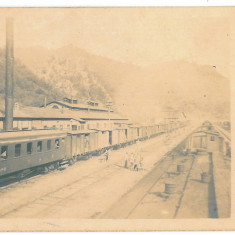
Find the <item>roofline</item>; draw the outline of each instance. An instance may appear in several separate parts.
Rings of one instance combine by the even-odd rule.
[[[109,118],[111,119],[107,118],[80,118],[87,121],[88,119],[88,121],[91,120],[113,120],[111,121],[116,120],[117,121],[118,120],[122,121],[123,120],[130,120],[128,119],[117,119]]]
[[[66,106],[66,107],[74,109],[86,110],[90,109],[88,110],[96,110],[94,111],[100,110],[104,112],[115,112],[112,110],[109,111],[108,109],[102,109],[96,108],[98,109],[91,108],[75,107],[71,105],[67,104],[64,104],[64,102],[58,101],[52,101],[46,104],[46,106],[47,106],[53,103],[54,103]],[[39,107],[44,107],[44,105],[43,105]]]
[[[202,130],[199,130],[193,133],[198,133],[202,132],[208,134],[219,136],[220,136],[220,134],[215,132],[211,132]]]
[[[27,119],[34,120],[49,120],[47,119],[52,120],[74,120],[78,121],[82,123],[85,123],[85,121],[81,119],[70,118],[66,118],[66,117],[64,118],[60,118],[62,117],[58,118],[54,117],[56,118],[51,117],[53,118],[49,117],[50,118],[45,117],[41,118],[39,117],[33,118],[35,117],[13,117],[13,121],[16,119],[20,119],[20,120],[24,119],[23,120]],[[5,117],[0,117],[0,120],[5,120]]]
[[[118,118],[120,119],[116,118],[117,119],[113,118],[108,119],[110,118],[81,118],[79,119],[66,117],[62,118],[64,117],[41,117],[43,118],[37,117],[13,117],[13,121],[15,119],[22,119],[39,120],[43,120],[41,119],[49,120],[47,119],[52,120],[52,119],[67,120],[76,120],[80,122],[85,122],[85,120],[104,120],[121,121],[126,121],[130,119],[124,118]],[[4,117],[0,117],[0,120],[4,120],[6,118]]]

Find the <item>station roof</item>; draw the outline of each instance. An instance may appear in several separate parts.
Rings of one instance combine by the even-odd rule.
[[[29,131],[14,131],[0,132],[0,138],[1,144],[4,144],[4,140],[5,141],[13,139],[25,139],[31,141],[35,138],[40,137],[40,138],[44,137],[43,138],[64,137],[66,136],[66,132],[62,131],[54,130],[35,130],[31,131],[31,130]]]
[[[219,134],[219,132],[215,131],[212,132],[212,131],[199,130],[195,132],[194,131],[193,135],[197,134],[199,136],[203,134],[207,134],[214,135],[218,136]]]
[[[77,117],[72,117],[72,116],[66,113],[61,113],[61,111],[42,108],[32,107],[23,107],[13,111],[14,118],[27,119],[64,119],[69,120],[73,119],[78,121],[82,123],[86,122],[85,121],[76,116]],[[0,118],[4,118],[5,116],[5,112],[1,111],[0,112]]]
[[[78,121],[82,123],[89,120],[109,120],[122,121],[126,121],[129,119],[121,117],[120,115],[116,113],[98,112],[87,111],[61,110],[54,109],[48,108],[29,107],[24,106],[14,110],[14,118],[27,119],[65,119],[69,120],[73,119]],[[0,110],[0,118],[4,118],[5,116],[4,112]]]
[[[49,103],[48,102],[47,106],[51,104],[59,104],[59,105],[73,109],[89,110],[100,111],[108,112],[109,110],[108,108],[101,106],[92,106],[92,105],[77,103],[79,104],[74,103],[70,103],[65,101],[53,101]],[[110,110],[110,112],[113,112],[113,110]]]

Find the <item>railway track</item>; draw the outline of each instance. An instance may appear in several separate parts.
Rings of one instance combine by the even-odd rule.
[[[178,201],[175,212],[174,213],[174,218],[176,218],[180,207],[182,202],[183,196],[184,198],[184,193],[186,189],[187,185],[189,181],[190,174],[192,170],[194,164],[195,158],[194,154],[192,157],[193,158],[191,163],[190,168],[188,171],[184,185],[182,190],[181,195]]]
[[[0,193],[5,192],[3,191],[8,190],[16,187],[21,184],[26,183],[30,181],[34,180],[43,176],[41,173],[34,171],[33,171],[28,174],[24,176],[21,178],[17,176],[13,175],[13,176],[2,179],[0,179]]]
[[[38,204],[43,205],[43,204],[47,206],[48,207],[41,210],[40,208],[40,212],[34,214],[36,215],[33,216],[37,217],[44,213],[48,210],[62,202],[68,200],[70,197],[79,192],[94,184],[95,184],[101,180],[106,178],[111,175],[115,174],[119,169],[119,167],[115,167],[115,171],[110,171],[110,165],[107,165],[106,167],[98,170],[90,174],[88,174],[61,187],[55,190],[37,198],[27,202],[5,213],[0,214],[0,217],[3,218],[16,213],[20,211],[21,209],[26,208],[30,208],[30,210],[35,210],[34,206]],[[51,203],[45,204],[45,203],[50,196],[54,201]],[[63,196],[57,196],[61,194]]]

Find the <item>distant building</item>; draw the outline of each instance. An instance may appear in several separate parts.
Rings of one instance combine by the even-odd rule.
[[[84,120],[77,118],[70,117],[70,116],[54,110],[51,113],[50,110],[46,110],[41,108],[31,107],[19,107],[15,108],[14,107],[13,120],[13,129],[17,130],[21,130],[44,129],[48,129],[71,130],[81,130],[86,128],[86,123]],[[5,118],[5,114],[2,110],[0,113],[0,129],[3,130],[3,123]]]
[[[117,127],[122,127],[127,125],[128,119],[123,117],[112,110],[112,106],[110,105],[110,101],[108,106],[105,106],[97,102],[93,101],[88,101],[87,104],[79,104],[77,100],[74,99],[64,98],[63,101],[53,101],[47,104],[45,109],[59,110],[63,113],[65,113],[71,117],[81,119],[85,121],[87,129],[111,129]]]
[[[88,101],[87,104],[82,104],[77,102],[79,101],[75,99],[65,98],[61,101],[53,101],[46,104],[46,107],[56,109],[65,109],[77,111],[84,111],[91,112],[89,111],[96,112],[113,112],[113,110],[98,103],[99,102],[92,101]]]
[[[164,108],[163,113],[164,119],[166,123],[176,122],[180,121],[188,119],[187,118],[185,112],[180,110],[174,109],[170,107],[165,109]]]
[[[77,104],[75,100],[69,100],[73,103],[64,102],[66,101],[60,102],[55,101],[50,103],[44,108],[24,106],[20,105],[17,103],[14,108],[13,121],[13,128],[17,130],[45,129],[75,130],[94,129],[112,129],[118,127],[122,127],[127,125],[128,119],[122,117],[118,114],[113,112],[114,111],[108,112],[106,108],[102,108],[94,102],[90,105],[86,105],[82,106]],[[0,129],[3,130],[3,124],[5,117],[4,111],[0,111]],[[86,108],[89,107],[89,110]],[[54,107],[57,106],[58,108]]]

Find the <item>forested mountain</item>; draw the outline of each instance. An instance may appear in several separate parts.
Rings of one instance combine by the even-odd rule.
[[[42,47],[26,48],[16,48],[15,53],[15,101],[28,105],[39,106],[43,104],[44,96],[49,101],[56,99],[60,99],[66,96],[77,98],[80,102],[84,102],[90,99],[104,102],[112,100],[115,106],[116,110],[123,113],[134,120],[155,119],[159,117],[161,110],[167,107],[177,108],[198,117],[205,115],[209,115],[224,119],[228,119],[230,114],[230,98],[229,79],[224,77],[216,71],[216,68],[208,65],[199,65],[195,63],[184,61],[171,61],[163,63],[158,63],[150,67],[142,67],[131,64],[124,63],[100,56],[91,54],[86,51],[70,45],[56,50],[49,50]],[[1,81],[0,96],[2,97],[1,107],[3,103],[4,83],[4,52],[0,49],[0,77]]]
[[[91,54],[74,46],[70,45],[56,50],[50,50],[40,47],[16,49],[16,56],[34,72],[40,80],[48,83],[54,88],[64,94],[75,97],[83,101],[87,99],[94,99],[103,102],[111,99],[114,103],[117,110],[124,113],[133,118],[142,119],[154,118],[159,115],[162,109],[169,106],[183,110],[187,113],[194,115],[204,114],[214,116],[221,118],[229,118],[230,102],[230,96],[229,79],[224,77],[216,71],[216,67],[209,65],[200,65],[192,62],[182,61],[173,61],[158,63],[150,67],[142,67],[131,64],[124,63],[100,56]]]

